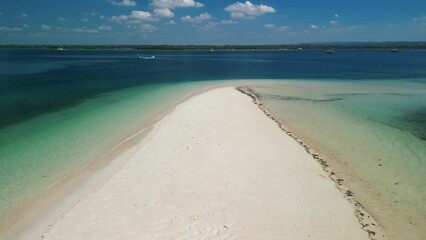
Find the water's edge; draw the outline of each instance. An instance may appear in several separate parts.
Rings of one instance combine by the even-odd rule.
[[[284,124],[275,117],[268,111],[264,108],[262,104],[257,97],[253,92],[250,87],[246,86],[236,87],[236,90],[247,96],[251,98],[254,104],[256,104],[261,111],[269,118],[274,121],[283,132],[293,139],[306,150],[306,152],[312,156],[321,166],[324,171],[327,175],[329,179],[335,183],[335,187],[342,193],[345,198],[353,207],[354,213],[358,220],[362,229],[367,232],[370,239],[378,240],[379,239],[383,240],[387,238],[383,229],[378,223],[364,208],[361,203],[357,201],[352,191],[341,183],[345,180],[337,177],[331,168],[323,158],[316,153],[314,149],[310,148],[304,141],[296,136],[284,126]]]
[[[180,104],[193,97],[213,89],[217,88],[230,86],[233,87],[246,81],[229,81],[225,82],[214,82],[198,87],[187,93],[184,97],[177,101],[169,103],[166,107],[147,121],[142,128],[92,162],[69,174],[53,184],[47,189],[31,200],[31,204],[16,212],[17,216],[16,221],[9,222],[0,226],[0,239],[20,239],[23,235],[27,236],[31,233],[35,233],[40,234],[41,228],[45,228],[52,224],[50,221],[55,221],[88,195],[92,191],[103,185],[107,178],[119,170],[127,161],[134,151],[136,146],[141,143],[144,139],[160,120],[166,117]],[[65,202],[65,209],[59,207],[63,207]],[[39,221],[44,219],[44,223]]]

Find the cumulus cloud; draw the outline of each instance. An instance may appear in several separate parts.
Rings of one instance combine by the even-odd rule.
[[[112,22],[120,23],[129,19],[130,18],[126,15],[121,15],[117,16],[112,16],[109,20]]]
[[[132,11],[130,17],[131,18],[138,21],[150,21],[154,20],[152,14],[150,12],[140,11]]]
[[[175,25],[177,23],[173,20],[170,20],[168,23],[172,25]]]
[[[125,15],[113,16],[108,20],[111,22],[120,23],[135,24],[141,23],[145,21],[157,21],[161,19],[162,18],[170,18],[174,17],[174,13],[168,9],[154,9],[154,13],[153,13],[146,11],[132,11],[130,15]]]
[[[230,12],[232,18],[254,18],[261,15],[268,13],[275,13],[276,11],[273,7],[262,4],[258,5],[253,4],[249,1],[247,1],[243,3],[237,2],[226,7],[224,10]]]
[[[23,13],[18,17],[21,18],[26,18],[29,16],[25,13]]]
[[[102,20],[106,18],[104,15],[100,15],[99,18],[99,19],[103,19]]]
[[[335,18],[339,18],[340,17],[339,14],[336,13],[334,16]]]
[[[156,30],[158,29],[154,26],[150,24],[143,24],[139,26],[140,30],[144,31],[148,31],[151,32]]]
[[[204,5],[203,3],[197,2],[193,0],[152,0],[152,1],[151,5],[155,8],[164,8],[171,9],[181,7],[203,7]]]
[[[203,21],[211,19],[211,15],[207,13],[203,13],[195,17],[190,17],[192,16],[187,15],[181,18],[181,21],[184,22],[195,23],[199,23]]]
[[[22,31],[22,30],[21,28],[13,27],[11,28],[3,26],[1,27],[0,28],[0,32],[15,32]]]
[[[170,9],[166,8],[160,8],[158,9],[154,9],[154,13],[159,17],[170,18],[174,17],[174,14]]]
[[[111,26],[107,25],[101,25],[99,28],[99,30],[109,31],[112,30]]]
[[[39,26],[41,27],[40,28],[45,31],[47,31],[51,29],[51,27],[47,25],[43,24]]]
[[[89,20],[86,18],[82,18],[80,19],[84,22],[88,22]]]
[[[312,24],[310,26],[311,29],[317,29],[320,27],[316,26],[318,25]]]
[[[334,25],[338,24],[338,21],[334,20],[332,20],[331,19],[330,24]]]
[[[59,17],[58,20],[59,21],[63,22],[68,21],[63,17]]]
[[[131,0],[126,0],[118,1],[108,0],[106,1],[114,5],[119,6],[135,6],[138,4],[135,1]]]
[[[271,29],[275,27],[275,25],[273,24],[266,24],[265,23],[264,28],[269,29]]]
[[[224,25],[237,24],[238,22],[231,20],[223,20],[219,21],[209,21],[204,27],[198,28],[204,30],[210,29],[213,29],[217,27],[215,26]]]

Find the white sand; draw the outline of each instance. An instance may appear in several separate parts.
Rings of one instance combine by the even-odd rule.
[[[324,174],[319,164],[299,145],[279,129],[275,122],[266,117],[248,97],[229,87],[210,91],[194,97],[179,105],[176,110],[159,122],[146,138],[142,140],[128,162],[104,184],[93,191],[58,219],[53,220],[30,239],[222,239],[368,239],[367,233],[361,229],[352,207]]]

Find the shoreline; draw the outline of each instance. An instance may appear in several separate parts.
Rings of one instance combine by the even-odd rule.
[[[382,228],[372,216],[366,211],[361,203],[356,200],[354,192],[353,192],[342,183],[344,179],[336,177],[336,176],[333,170],[321,156],[313,149],[308,146],[303,140],[299,138],[286,128],[284,124],[276,118],[267,110],[263,106],[263,105],[249,87],[237,87],[236,90],[247,96],[251,98],[254,104],[269,118],[274,121],[283,132],[290,137],[295,140],[298,144],[304,148],[306,152],[312,156],[321,166],[323,170],[327,175],[329,179],[335,183],[335,187],[340,191],[348,202],[352,204],[357,218],[363,230],[365,230],[368,234],[370,239],[387,239],[386,235]]]
[[[152,118],[149,125],[134,135],[119,144],[99,160],[82,168],[75,173],[71,174],[56,184],[44,194],[37,202],[44,202],[45,208],[49,208],[48,213],[42,213],[44,208],[30,211],[23,216],[31,216],[24,221],[14,226],[12,231],[5,235],[1,235],[0,238],[7,236],[13,236],[21,230],[28,230],[28,225],[36,219],[44,215],[50,216],[52,212],[57,210],[58,205],[62,205],[65,200],[70,201],[69,196],[79,194],[76,192],[83,191],[87,195],[94,189],[93,184],[94,178],[102,178],[99,174],[100,171],[108,171],[103,176],[104,179],[94,188],[98,188],[106,182],[123,167],[136,152],[135,147],[143,141],[147,140],[152,133],[152,129],[157,127],[158,124],[175,112],[177,108],[186,103],[188,100],[214,89],[239,85],[245,81],[234,81],[233,83],[229,82],[216,84],[202,88],[188,95],[181,100],[172,104],[156,116]],[[306,152],[321,164],[322,168],[336,185],[335,187],[344,195],[346,199],[352,206],[355,211],[355,215],[361,225],[362,229],[368,233],[370,239],[382,239],[383,233],[380,227],[354,198],[352,192],[344,187],[339,179],[334,177],[332,170],[328,167],[327,163],[303,142],[286,129],[282,124],[263,108],[255,96],[244,90],[245,87],[237,87],[236,90],[250,97],[260,110],[278,125],[280,129],[293,139],[304,148]],[[61,216],[78,204],[84,193],[77,197],[77,202],[68,209],[61,209]],[[72,188],[64,191],[63,186],[69,186]],[[90,185],[90,189],[82,190],[86,185]],[[119,157],[123,157],[124,162],[117,161]],[[109,165],[119,164],[114,169]],[[53,202],[46,203],[43,201],[49,199]],[[254,81],[247,83],[247,85],[256,83]],[[51,205],[57,206],[52,209],[49,209]],[[268,81],[259,81],[264,84]],[[37,208],[36,204],[31,208]],[[56,211],[53,215],[59,215]],[[108,168],[110,172],[104,168]],[[76,201],[75,197],[72,201]],[[234,83],[239,82],[239,84]]]
[[[28,200],[31,204],[26,204],[23,208],[17,209],[11,213],[18,214],[17,220],[13,222],[0,227],[0,239],[10,239],[20,235],[21,230],[27,230],[40,217],[46,215],[59,214],[64,209],[58,209],[57,206],[64,202],[78,201],[78,198],[88,194],[94,186],[98,186],[120,168],[132,153],[132,149],[140,143],[149,133],[157,123],[174,111],[176,107],[191,98],[206,92],[210,90],[222,87],[235,86],[239,84],[253,83],[257,82],[264,83],[273,83],[275,80],[230,80],[228,81],[212,81],[196,88],[190,91],[182,98],[175,102],[168,103],[166,107],[153,116],[136,132],[100,156],[95,160],[70,173],[49,186],[46,190],[38,194],[35,198]],[[72,200],[67,199],[74,194],[79,196]],[[123,159],[119,159],[122,155],[126,155]]]

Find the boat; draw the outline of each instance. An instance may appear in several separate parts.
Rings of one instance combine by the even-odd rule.
[[[144,60],[155,59],[155,56],[142,56],[139,54],[138,53],[138,58]]]
[[[62,46],[59,47],[55,50],[58,51],[67,51],[67,49],[66,49]]]
[[[324,52],[326,53],[331,54],[335,53],[335,50],[333,49],[329,49]]]
[[[390,50],[392,51],[391,52],[395,53],[399,51],[395,48]]]

